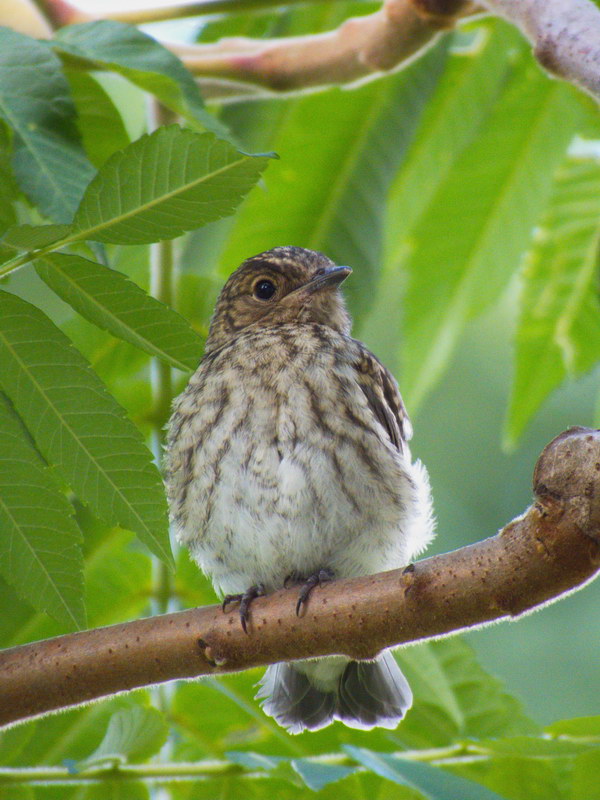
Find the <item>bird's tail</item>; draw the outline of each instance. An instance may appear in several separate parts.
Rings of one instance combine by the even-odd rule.
[[[353,728],[370,729],[374,727],[395,728],[412,704],[412,691],[390,651],[386,651],[373,661],[348,661],[330,686],[315,683],[303,662],[274,664],[268,668],[260,683],[261,688],[255,697],[263,700],[263,710],[291,733],[295,734],[307,730],[317,730],[338,719]]]

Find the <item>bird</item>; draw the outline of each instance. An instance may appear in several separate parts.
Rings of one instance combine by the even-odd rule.
[[[176,537],[206,574],[226,607],[238,601],[241,624],[247,632],[255,597],[297,584],[296,613],[302,613],[315,586],[332,579],[363,576],[405,566],[428,546],[435,532],[428,472],[419,460],[412,462],[408,444],[413,431],[395,379],[363,343],[351,337],[351,321],[340,287],[353,270],[337,265],[323,253],[295,246],[279,246],[247,259],[229,276],[217,300],[201,362],[182,394],[175,399],[167,433],[164,470],[171,517]],[[357,661],[341,654],[268,666],[257,694],[264,711],[292,734],[321,728],[337,720],[353,728],[396,727],[412,703],[412,692],[390,649],[372,660]]]

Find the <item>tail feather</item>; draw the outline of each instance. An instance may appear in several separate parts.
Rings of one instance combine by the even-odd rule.
[[[263,710],[291,733],[299,733],[305,730],[317,730],[338,719],[351,727],[366,729],[376,727],[395,728],[412,704],[412,693],[391,652],[386,651],[374,661],[350,661],[341,672],[339,678],[331,689],[320,687],[311,682],[310,675],[291,664],[281,663],[269,667],[260,683],[261,688],[255,697],[263,700]]]
[[[335,716],[351,727],[369,729],[374,727],[395,728],[412,704],[412,693],[409,685],[399,668],[391,652],[386,651],[375,661],[352,661],[347,665],[340,682]]]
[[[255,698],[264,700],[262,706],[265,713],[274,718],[283,727],[293,734],[299,733],[306,729],[317,730],[330,724],[333,720],[335,708],[335,693],[321,691],[311,683],[306,675],[287,663],[279,663],[269,667],[260,682],[261,688]]]

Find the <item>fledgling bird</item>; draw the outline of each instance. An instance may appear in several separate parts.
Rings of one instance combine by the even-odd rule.
[[[252,598],[288,585],[291,578],[301,584],[296,611],[300,611],[313,587],[324,580],[367,575],[404,566],[428,545],[434,530],[427,470],[418,462],[412,463],[407,443],[412,431],[395,379],[364,345],[350,336],[351,323],[339,287],[352,270],[335,264],[323,254],[298,247],[278,247],[248,259],[227,280],[216,305],[203,359],[184,392],[175,401],[169,426],[166,459],[166,482],[176,534],[226,601],[238,600],[245,630]],[[390,650],[371,661],[354,661],[341,655],[269,666],[256,697],[263,699],[263,709],[292,733],[318,729],[337,719],[354,728],[395,727],[412,703],[412,693]]]

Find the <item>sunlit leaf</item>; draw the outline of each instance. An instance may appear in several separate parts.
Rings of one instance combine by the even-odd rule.
[[[597,364],[600,352],[600,301],[597,284],[600,238],[600,163],[596,161],[580,161],[568,159],[557,174],[555,187],[550,205],[541,223],[523,270],[519,320],[516,335],[516,367],[514,384],[506,427],[506,436],[509,444],[514,444],[531,418],[551,391],[561,384],[565,377],[577,377]]]
[[[403,389],[411,409],[417,406],[439,378],[447,365],[466,322],[499,297],[516,271],[533,229],[551,194],[554,170],[563,158],[581,113],[581,107],[573,98],[572,90],[562,83],[548,80],[527,58],[514,74],[474,143],[453,165],[417,225],[406,265],[409,275],[409,283],[406,297]]]

